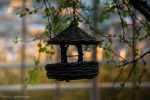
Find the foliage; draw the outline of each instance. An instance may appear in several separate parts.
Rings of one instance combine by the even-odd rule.
[[[139,43],[150,39],[150,25],[145,13],[146,12],[142,13],[141,7],[140,9],[135,6],[139,3],[143,3],[145,1],[139,0],[137,1],[139,2],[132,2],[135,0],[107,0],[105,4],[103,4],[103,8],[104,7],[100,13],[98,13],[96,20],[98,24],[102,24],[109,20],[113,20],[111,19],[114,15],[115,16],[120,18],[120,22],[117,23],[121,26],[121,32],[117,34],[106,34],[106,32],[105,31],[101,31],[100,27],[94,28],[92,18],[90,13],[96,11],[94,10],[100,11],[100,9],[88,6],[79,0],[61,0],[57,1],[59,5],[55,6],[51,5],[50,1],[48,0],[37,0],[35,1],[41,5],[40,7],[36,7],[36,5],[33,9],[25,8],[17,14],[19,14],[21,18],[27,15],[34,14],[38,13],[38,11],[43,11],[45,15],[42,17],[47,19],[48,21],[45,31],[40,37],[36,38],[37,41],[39,39],[40,43],[38,44],[39,50],[39,56],[40,58],[40,53],[50,53],[47,48],[48,45],[42,46],[43,45],[40,41],[45,41],[46,44],[47,40],[51,38],[64,29],[74,20],[78,23],[82,23],[94,32],[96,33],[97,37],[101,37],[100,40],[99,46],[103,48],[104,50],[105,56],[107,59],[109,64],[110,63],[115,63],[117,68],[118,66],[121,70],[120,72],[114,81],[114,84],[125,70],[126,67],[130,66],[130,69],[128,73],[127,71],[128,76],[120,85],[120,89],[115,95],[111,90],[109,97],[110,95],[109,99],[114,99],[121,91],[124,88],[125,84],[128,80],[132,80],[135,85],[135,89],[139,88],[139,87],[141,83],[141,79],[147,68],[145,59],[143,58],[147,55],[150,54],[150,50],[149,50],[142,54],[138,54],[139,50],[137,47],[137,43]],[[36,79],[38,75],[38,71],[39,67],[38,66],[40,62],[39,58],[34,60],[35,64],[35,66],[33,70],[28,72],[29,76],[29,78],[27,78],[27,83],[32,84],[36,83]],[[124,45],[126,47],[131,51],[130,55],[133,55],[128,58],[124,58],[118,53],[119,48],[113,44],[114,40],[115,40],[117,39],[118,44]],[[143,61],[142,71],[139,71],[137,67],[136,66],[139,61]],[[98,3],[101,4],[101,0],[94,0]],[[18,38],[17,38],[13,41],[16,43],[18,42]],[[122,59],[122,60],[118,62],[118,59],[115,58],[118,57]],[[150,11],[148,8],[144,8],[147,9],[149,13]],[[143,14],[147,18],[142,17]],[[126,19],[130,19],[129,23]],[[130,28],[130,32],[125,30],[129,30]],[[63,13],[65,10],[65,14]],[[148,5],[145,6],[148,7]],[[113,90],[113,86],[112,89]]]

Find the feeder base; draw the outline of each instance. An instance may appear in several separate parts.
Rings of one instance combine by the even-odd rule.
[[[94,61],[82,61],[84,62],[79,62],[67,63],[63,63],[49,64],[45,66],[45,68],[47,72],[47,74],[46,72],[48,78],[51,79],[55,79],[59,81],[65,81],[63,80],[67,81],[71,80],[84,79],[91,79],[98,75],[99,71],[98,62]]]

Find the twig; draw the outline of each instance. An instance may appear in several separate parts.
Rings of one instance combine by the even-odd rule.
[[[146,52],[138,58],[134,60],[130,61],[127,62],[121,65],[115,67],[118,67],[125,66],[134,62],[136,62],[141,59],[145,57],[143,56],[147,56],[145,55],[150,54],[150,50]]]

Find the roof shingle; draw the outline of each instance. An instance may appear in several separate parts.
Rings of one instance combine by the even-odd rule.
[[[75,44],[84,44],[86,45],[97,44],[100,42],[98,41],[90,35],[85,32],[79,28],[76,24],[73,23],[63,31],[56,35],[56,36],[47,42],[50,44],[70,44],[74,45]]]

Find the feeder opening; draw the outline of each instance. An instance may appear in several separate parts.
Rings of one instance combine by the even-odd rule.
[[[68,62],[77,62],[78,60],[78,51],[76,46],[74,45],[69,45],[67,52],[67,56]]]

